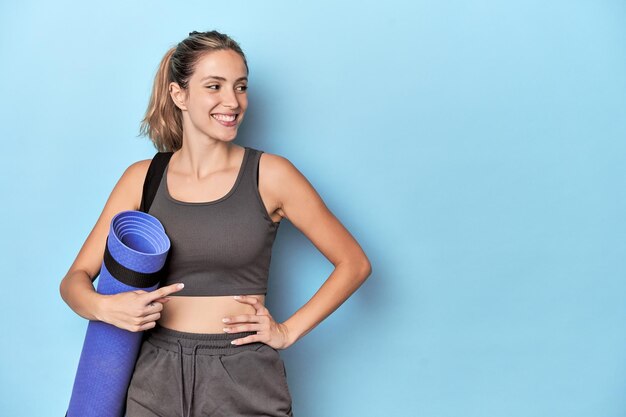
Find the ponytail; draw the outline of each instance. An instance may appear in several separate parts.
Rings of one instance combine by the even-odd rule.
[[[152,92],[147,110],[141,123],[141,127],[140,131],[142,135],[147,135],[153,143],[159,152],[166,152],[178,150],[182,145],[182,135],[183,131],[181,110],[176,106],[171,98],[169,91],[169,85],[171,81],[171,73],[170,68],[171,58],[177,48],[171,47],[162,59],[154,80]]]

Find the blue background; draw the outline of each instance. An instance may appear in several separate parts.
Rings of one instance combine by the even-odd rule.
[[[361,244],[372,262],[373,274],[334,314],[290,348],[283,351],[296,417],[341,416],[626,416],[626,254],[624,213],[626,208],[626,4],[621,1],[325,1],[216,2],[115,1],[106,3],[25,1],[0,3],[0,133],[4,153],[1,168],[2,341],[0,345],[0,416],[62,416],[66,410],[87,324],[62,301],[57,288],[99,215],[112,188],[128,165],[156,153],[149,140],[137,135],[158,63],[165,52],[191,32],[216,29],[232,36],[243,48],[250,64],[250,107],[236,142],[287,157],[307,176],[330,208]],[[333,267],[294,226],[284,221],[275,244],[267,305],[276,319],[285,320],[315,293]]]

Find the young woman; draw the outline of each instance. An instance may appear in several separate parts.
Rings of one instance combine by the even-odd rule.
[[[233,143],[247,110],[248,64],[240,46],[224,33],[194,32],[164,55],[155,78],[153,92],[142,127],[160,152],[173,152],[161,179],[156,196],[148,212],[160,220],[171,242],[167,276],[156,291],[131,291],[113,295],[98,295],[92,284],[100,272],[106,239],[112,217],[121,211],[139,209],[150,159],[130,164],[114,188],[98,220],[60,286],[61,297],[79,315],[89,320],[100,320],[133,332],[146,331],[127,395],[126,417],[179,416],[292,416],[292,401],[279,351],[294,344],[342,304],[371,274],[370,262],[357,242],[326,206],[314,188],[287,158]],[[326,281],[310,300],[285,322],[277,323],[264,305],[272,246],[280,223],[285,217],[308,238],[335,267]]]

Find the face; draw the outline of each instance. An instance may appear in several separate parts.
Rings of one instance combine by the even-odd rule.
[[[185,133],[193,131],[206,136],[213,140],[232,141],[236,136],[238,128],[242,121],[248,104],[247,95],[247,73],[245,64],[241,56],[232,50],[221,50],[205,54],[196,65],[196,69],[189,81],[187,90],[181,90],[176,83],[170,83],[170,91],[175,102],[182,111],[183,115],[183,126]]]

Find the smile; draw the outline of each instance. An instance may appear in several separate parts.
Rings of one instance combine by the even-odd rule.
[[[225,114],[211,114],[212,117],[218,120],[223,121],[231,122],[235,120],[237,118],[238,114],[227,115]]]
[[[218,123],[222,124],[224,126],[231,127],[236,125],[237,124],[236,119],[237,119],[239,114],[221,114],[215,113],[217,114],[211,114],[211,117],[218,121]]]

